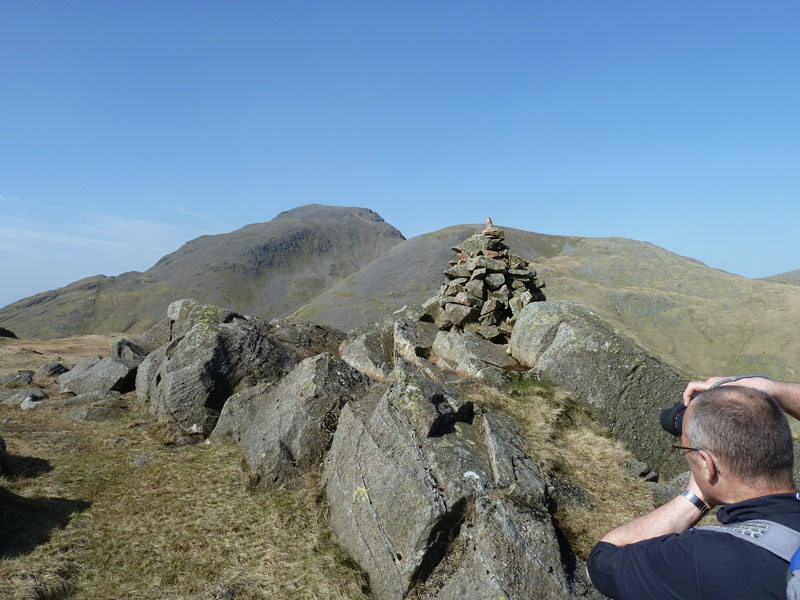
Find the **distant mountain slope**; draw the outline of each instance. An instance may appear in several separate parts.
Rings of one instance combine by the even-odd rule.
[[[800,322],[800,288],[761,280],[751,280],[707,267],[699,261],[677,255],[649,243],[617,238],[602,239],[552,236],[505,228],[507,241],[511,251],[531,259],[548,286],[544,290],[549,300],[570,299],[587,305],[614,326],[690,376],[760,372],[797,381],[800,362],[800,341],[796,324]],[[457,226],[409,239],[354,274],[340,282],[296,312],[296,316],[348,328],[367,322],[409,302],[420,302],[435,294],[449,260],[455,255],[449,248],[479,230],[481,226]]]
[[[337,327],[351,329],[377,320],[386,315],[387,311],[396,309],[408,303],[421,302],[436,294],[443,277],[442,272],[449,266],[448,261],[456,256],[451,248],[482,229],[484,225],[456,225],[434,232],[414,237],[395,246],[388,252],[352,275],[342,280],[294,313],[296,318],[330,324],[338,323]],[[571,239],[573,243],[580,238],[546,235],[505,228],[506,242],[513,252],[531,259],[542,256],[556,256]]]
[[[764,278],[764,280],[772,281],[782,283],[793,285],[800,286],[800,269],[790,271],[783,273],[771,276]]]
[[[116,277],[95,276],[11,304],[0,310],[0,323],[22,337],[55,337],[102,332],[141,332],[166,315],[166,306],[177,298],[190,297],[265,317],[281,316],[304,304],[338,280],[352,273],[404,240],[402,234],[370,209],[309,205],[281,213],[270,222],[249,225],[231,233],[196,238],[162,259],[146,272],[129,272]]]

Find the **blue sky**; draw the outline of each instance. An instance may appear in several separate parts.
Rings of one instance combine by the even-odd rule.
[[[497,224],[553,234],[626,237],[650,242],[741,276],[760,277],[800,268],[797,230],[800,190],[800,4],[793,2],[584,1],[580,2],[364,1],[56,1],[4,0],[0,12],[0,305],[92,275],[148,269],[158,258],[198,235],[227,232],[306,203],[367,206],[409,237],[455,224],[482,222],[489,214]]]

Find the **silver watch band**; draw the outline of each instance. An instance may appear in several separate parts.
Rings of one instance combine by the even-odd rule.
[[[696,507],[700,510],[702,517],[710,511],[710,507],[701,499],[691,491],[687,489],[681,495],[684,497]]]

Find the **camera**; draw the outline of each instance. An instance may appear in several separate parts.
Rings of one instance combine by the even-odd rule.
[[[660,423],[662,428],[673,436],[679,437],[682,432],[682,426],[686,408],[683,402],[679,401],[673,406],[662,410],[660,416]]]

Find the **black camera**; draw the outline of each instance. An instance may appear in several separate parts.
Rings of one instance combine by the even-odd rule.
[[[660,416],[660,423],[663,429],[672,435],[678,437],[682,434],[682,426],[686,408],[683,402],[681,401],[673,406],[662,410]]]

